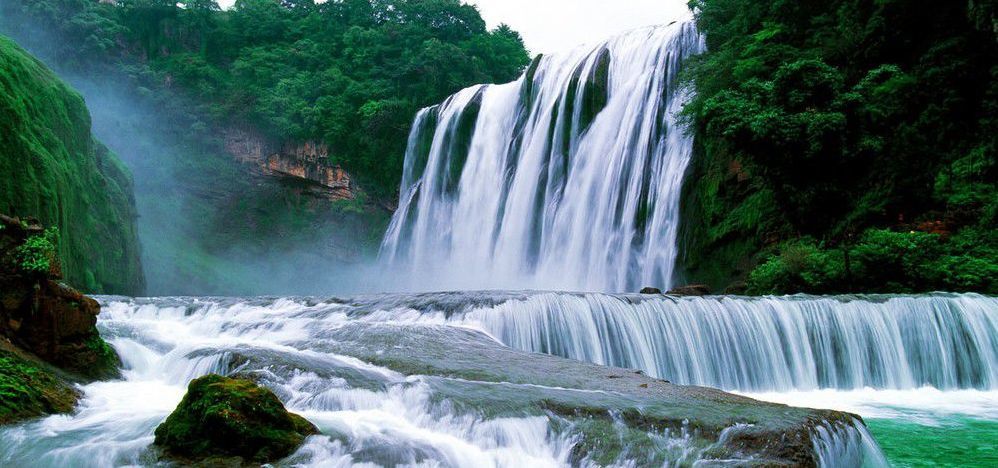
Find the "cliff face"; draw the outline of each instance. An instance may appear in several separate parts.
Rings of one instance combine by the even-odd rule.
[[[306,183],[310,193],[327,199],[331,201],[352,200],[357,197],[357,189],[352,183],[350,175],[339,166],[328,164],[329,150],[327,145],[313,141],[275,145],[254,132],[241,129],[233,129],[226,132],[224,136],[226,152],[239,161],[253,166],[265,175],[291,177]]]
[[[96,325],[96,320],[101,308],[96,301],[61,283],[61,269],[55,249],[57,240],[37,223],[0,215],[0,349],[13,346],[60,368],[87,379],[109,378],[117,375],[118,357],[100,337]]]
[[[145,285],[140,261],[131,178],[127,170],[112,153],[92,138],[90,116],[81,97],[62,82],[47,68],[5,37],[0,37],[0,174],[4,175],[0,189],[0,212],[17,216],[37,218],[47,226],[57,227],[60,232],[58,252],[67,282],[86,291],[96,293],[141,294]]]

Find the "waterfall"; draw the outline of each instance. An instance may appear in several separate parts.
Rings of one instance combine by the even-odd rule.
[[[834,425],[827,423],[817,427],[813,436],[813,443],[817,458],[817,466],[822,467],[888,467],[890,464],[867,430],[862,424]]]
[[[366,466],[545,467],[722,466],[787,461],[792,454],[813,460],[817,466],[880,466],[884,457],[862,423],[847,417],[821,421],[824,413],[769,405],[730,395],[722,397],[710,390],[674,387],[664,393],[642,393],[654,380],[636,373],[510,350],[476,330],[469,330],[467,321],[488,311],[514,317],[519,303],[556,296],[577,299],[585,297],[571,294],[453,293],[449,294],[374,296],[327,300],[312,298],[103,298],[98,327],[124,360],[123,379],[81,385],[82,400],[73,414],[52,416],[0,428],[0,466],[64,467],[158,466],[158,452],[152,447],[155,428],[170,414],[184,395],[190,380],[210,373],[248,376],[271,389],[293,412],[303,415],[323,431],[275,466]],[[478,354],[490,364],[471,367],[473,374],[438,367]],[[629,315],[624,297],[592,296],[622,304],[619,314]],[[682,414],[682,426],[666,425],[675,410]],[[793,454],[774,452],[765,441],[777,443]],[[582,309],[564,309],[564,318],[586,314]],[[743,411],[743,415],[718,417],[718,412]],[[619,375],[614,380],[602,377],[603,371]],[[680,409],[662,401],[690,404]],[[591,382],[604,382],[606,389],[590,386]],[[389,353],[380,363],[367,360]],[[560,408],[584,408],[577,412],[556,410]],[[757,458],[776,455],[779,461]],[[620,348],[638,343],[618,342]]]
[[[928,386],[940,389],[998,390],[998,299],[977,295],[944,295],[877,297],[697,298],[672,298],[661,296],[619,296],[600,294],[536,293],[513,298],[448,315],[449,321],[485,331],[503,344],[519,349],[619,367],[640,369],[652,375],[678,383],[744,391],[777,391],[831,388],[838,389],[911,389]]]
[[[677,79],[684,59],[703,50],[705,44],[690,20],[661,27],[639,29],[590,48],[538,58],[518,81],[509,84],[476,86],[457,93],[442,104],[419,112],[413,125],[406,156],[399,207],[384,239],[381,256],[393,270],[410,279],[402,286],[420,289],[531,288],[608,291],[634,290],[647,285],[670,286],[673,281],[681,183],[691,155],[691,139],[676,118],[687,96]]]

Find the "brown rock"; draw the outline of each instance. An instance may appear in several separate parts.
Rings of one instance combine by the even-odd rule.
[[[0,328],[0,336],[19,348],[49,363],[85,378],[96,379],[116,376],[119,358],[100,337],[96,327],[96,320],[101,308],[96,301],[65,285],[58,282],[58,268],[52,268],[46,273],[23,271],[17,261],[15,251],[31,236],[43,232],[40,226],[36,228],[15,218],[0,217]]]
[[[242,129],[233,129],[225,132],[224,145],[227,152],[240,162],[253,165],[261,175],[288,177],[300,180],[309,184],[309,192],[332,201],[345,200],[354,200],[357,196],[357,189],[353,184],[351,176],[340,166],[329,164],[329,145],[315,141],[308,141],[275,145],[256,132]]]

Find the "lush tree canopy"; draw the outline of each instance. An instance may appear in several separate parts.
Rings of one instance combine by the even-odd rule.
[[[998,291],[996,159],[998,148],[998,32],[993,1],[849,0],[806,2],[786,0],[695,0],[691,2],[710,50],[690,67],[698,97],[686,111],[697,131],[700,160],[695,166],[687,213],[696,231],[687,265],[693,273],[716,283],[747,273],[755,262],[765,261],[748,283],[757,292],[835,292],[847,290],[918,291],[937,289]],[[834,254],[836,272],[804,279],[801,272],[833,266],[824,261],[802,262],[828,250]],[[897,268],[876,255],[860,255],[853,250],[908,252]],[[769,260],[756,252],[785,254]],[[871,269],[867,275],[856,274],[856,266]],[[777,280],[776,270],[795,276]],[[868,231],[871,227],[896,231]],[[876,284],[850,284],[870,280]]]
[[[331,163],[345,165],[375,193],[392,194],[399,177],[408,128],[418,108],[436,103],[463,87],[482,82],[502,82],[514,79],[529,60],[520,35],[504,25],[490,32],[476,9],[457,0],[335,0],[317,4],[311,0],[238,0],[230,11],[222,11],[214,0],[119,0],[115,5],[86,0],[12,0],[4,13],[36,19],[24,27],[48,24],[56,25],[62,49],[57,51],[60,63],[83,70],[106,64],[125,68],[145,86],[160,93],[166,87],[194,99],[209,122],[217,125],[251,125],[278,141],[322,140],[331,147]]]

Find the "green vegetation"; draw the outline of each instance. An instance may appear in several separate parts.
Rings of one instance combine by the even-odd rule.
[[[302,276],[317,280],[376,254],[397,192],[409,127],[418,108],[439,103],[450,94],[478,82],[509,82],[529,61],[518,34],[504,26],[489,32],[476,10],[455,0],[344,0],[314,4],[310,1],[241,0],[229,11],[220,11],[214,1],[180,2],[156,0],[123,0],[115,5],[88,0],[9,0],[0,2],[0,31],[12,37],[86,92],[102,139],[122,155],[136,176],[136,198],[142,217],[138,220],[149,294],[282,294],[327,291],[331,286],[301,282]],[[328,146],[330,155],[319,163],[340,165],[350,174],[359,201],[332,203],[315,195],[300,181],[261,176],[258,168],[236,162],[227,151],[225,137],[230,129],[261,137],[265,150],[312,141]]]
[[[89,374],[96,377],[111,378],[120,376],[121,359],[115,351],[99,334],[95,333],[84,342],[84,346],[94,357],[94,361],[89,367]]]
[[[0,214],[37,217],[46,224],[57,227],[62,234],[57,249],[66,278],[71,284],[91,292],[135,294],[141,292],[143,285],[134,220],[131,179],[114,155],[93,139],[90,132],[90,117],[82,99],[65,85],[50,71],[8,39],[0,37],[0,172],[5,178],[0,187]],[[56,244],[56,230],[45,235],[31,238],[19,255],[23,267],[34,271],[46,271],[53,259],[49,252]]]
[[[54,413],[65,413],[71,411],[77,399],[77,393],[71,386],[58,379],[49,371],[36,364],[23,359],[7,351],[0,349],[0,425],[8,424],[26,419]]]
[[[28,237],[24,243],[12,252],[17,268],[29,274],[42,275],[48,274],[54,265],[58,265],[58,254],[57,250],[58,240],[58,228],[49,228],[42,234]]]
[[[490,32],[476,9],[457,0],[343,0],[316,4],[312,1],[239,0],[231,10],[222,12],[215,1],[127,0],[114,5],[84,0],[12,0],[3,14],[30,21],[5,25],[27,39],[33,35],[18,28],[36,28],[42,24],[56,25],[54,34],[68,39],[53,52],[53,59],[75,72],[106,68],[126,72],[135,83],[170,100],[177,94],[194,102],[192,129],[251,126],[276,142],[322,141],[330,145],[330,164],[341,164],[378,196],[393,195],[399,181],[407,134],[416,110],[437,103],[463,87],[482,82],[505,82],[514,79],[529,60],[519,34],[504,25]]]
[[[913,293],[931,291],[974,291],[993,292],[997,290],[998,266],[994,261],[998,256],[995,239],[983,240],[995,236],[995,232],[981,233],[973,229],[965,229],[949,240],[938,234],[914,231],[906,232],[872,229],[865,232],[857,242],[837,248],[828,248],[811,238],[789,241],[780,246],[777,254],[770,257],[749,274],[748,292],[752,294],[776,294],[792,291],[820,294],[854,291],[873,293]]]
[[[682,262],[692,280],[707,282],[719,289],[745,279],[750,293],[923,292],[937,289],[998,293],[998,199],[996,165],[998,150],[998,41],[994,2],[929,3],[912,0],[839,0],[805,3],[779,0],[692,0],[709,52],[691,61],[689,74],[698,94],[686,111],[697,136],[697,152],[683,204],[687,253]]]
[[[318,430],[304,418],[287,412],[281,402],[271,391],[248,380],[227,378],[217,375],[210,375],[192,381],[184,398],[178,407],[156,431],[156,444],[162,447],[172,456],[195,460],[216,457],[241,457],[250,462],[271,462],[289,455],[310,435],[317,434]]]

